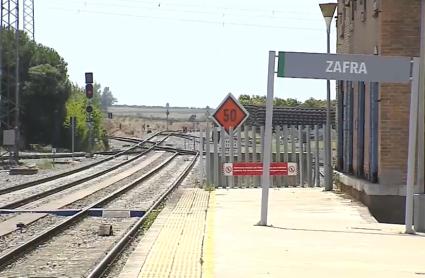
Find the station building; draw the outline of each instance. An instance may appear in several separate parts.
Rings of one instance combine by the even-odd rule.
[[[337,81],[337,130],[338,136],[336,168],[338,172],[336,179],[338,185],[344,190],[350,193],[367,205],[372,213],[379,221],[404,224],[406,179],[407,169],[410,93],[410,84],[397,84],[366,82],[351,82]],[[420,43],[421,7],[420,0],[338,0],[337,15],[337,53],[346,54],[365,54],[391,56],[420,56]],[[423,194],[423,177],[421,177],[422,187],[416,190]]]

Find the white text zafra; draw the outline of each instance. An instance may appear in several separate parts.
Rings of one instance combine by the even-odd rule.
[[[341,73],[360,74],[367,74],[367,68],[365,63],[364,62],[344,61],[326,61],[327,65],[326,72],[331,73]]]

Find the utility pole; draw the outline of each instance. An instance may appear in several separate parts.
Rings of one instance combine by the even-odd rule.
[[[3,129],[3,113],[4,113],[3,109],[2,90],[3,70],[3,38],[3,18],[3,1],[1,0],[0,7],[0,131],[4,130]]]
[[[8,92],[6,100],[2,94],[1,85],[0,83],[0,107],[1,105],[0,123],[4,115],[7,115],[7,129],[11,130],[13,127],[14,135],[13,158],[17,164],[19,157],[19,125],[20,105],[19,96],[20,92],[19,83],[19,42],[19,0],[1,0],[1,7],[0,12],[1,22],[0,33],[3,29],[14,30],[15,32],[16,53],[15,90],[15,98],[14,100]],[[3,59],[0,57],[0,80],[2,80],[3,74],[1,70],[3,66]],[[0,56],[3,52],[3,46],[0,38]],[[10,121],[10,117],[11,119],[14,111],[14,124]]]
[[[23,0],[23,30],[27,33],[30,38],[34,40],[35,34],[34,15],[34,0]]]
[[[15,76],[16,74],[15,95],[15,149],[15,161],[18,165],[19,159],[19,154],[20,130],[19,126],[20,122],[19,116],[20,118],[20,95],[19,97],[20,92],[19,88],[20,84],[19,75],[20,62],[19,55],[19,1],[16,1],[16,12],[17,16],[16,21],[15,38],[16,42],[16,71]]]

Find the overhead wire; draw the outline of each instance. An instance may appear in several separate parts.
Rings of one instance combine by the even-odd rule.
[[[298,14],[303,17],[291,17],[285,16],[284,18],[288,19],[292,19],[309,21],[314,19],[307,17],[313,15],[317,15],[317,13],[303,12],[291,10],[282,10],[271,8],[267,10],[261,9],[255,9],[239,8],[224,6],[216,6],[193,4],[189,4],[175,3],[167,1],[159,1],[161,0],[154,1],[136,0],[102,1],[98,2],[91,0],[66,0],[67,3],[72,2],[76,3],[77,2],[84,3],[85,6],[89,5],[98,4],[104,6],[102,7],[109,6],[122,7],[135,8],[140,6],[134,6],[122,5],[122,2],[125,2],[135,4],[143,4],[147,5],[146,9],[157,9],[158,7],[162,8],[165,6],[174,6],[178,8],[183,7],[193,7],[205,9],[215,9],[216,11],[187,10],[181,10],[174,8],[166,8],[171,11],[188,12],[211,13],[229,13],[229,11],[235,13],[235,12],[256,13],[254,14],[264,13],[266,17],[270,17],[270,13],[272,17],[276,14],[285,14],[294,15]]]
[[[234,19],[239,17],[232,14],[222,13],[210,11],[194,10],[182,10],[165,8],[148,6],[148,7],[131,6],[113,3],[115,1],[107,1],[108,3],[89,0],[91,1],[71,0],[72,3],[79,5],[72,8],[67,8],[52,6],[50,6],[51,9],[69,12],[76,12],[92,14],[97,14],[107,16],[120,16],[149,19],[178,21],[185,22],[210,24],[237,26],[280,29],[302,30],[317,31],[322,30],[318,28],[298,27],[279,25],[280,22],[288,19],[295,20],[301,20],[301,18],[290,18],[286,17],[282,18],[275,16],[266,16],[262,15],[258,16],[249,16],[250,23],[248,23]],[[202,16],[202,18],[175,17],[167,15],[162,15],[165,13],[190,13],[190,14]],[[257,17],[263,17],[272,21],[272,25],[268,22],[265,24],[257,22],[253,23],[253,19],[257,19]],[[105,11],[104,8],[114,8],[131,9],[132,12]],[[139,7],[141,11],[156,11],[159,15],[144,14],[134,13]],[[152,4],[154,1],[133,1],[127,0],[127,2],[139,2]],[[93,10],[85,7],[90,7],[92,6],[101,6],[100,9]],[[212,19],[205,19],[205,15],[216,16]],[[84,8],[80,8],[82,3],[84,4]]]
[[[249,23],[244,23],[229,21],[207,20],[176,17],[168,17],[147,15],[113,12],[108,12],[95,10],[83,9],[68,9],[57,7],[50,7],[50,9],[64,11],[66,12],[94,14],[109,16],[129,17],[138,18],[149,19],[162,20],[175,21],[197,23],[212,24],[226,26],[226,25],[235,26],[240,26],[262,28],[283,29],[292,30],[320,31],[322,30],[320,28],[316,28],[298,27],[278,25],[259,24]]]
[[[119,3],[125,2],[137,4],[158,5],[158,4],[162,5],[166,5],[180,7],[193,7],[222,10],[230,10],[242,12],[249,12],[260,13],[258,12],[269,13],[271,12],[276,13],[291,14],[291,15],[295,14],[299,14],[304,16],[309,15],[318,14],[316,13],[307,12],[303,9],[291,10],[286,9],[284,10],[272,8],[268,9],[263,9],[253,8],[253,9],[237,7],[223,6],[215,6],[204,4],[190,4],[182,2],[177,3],[169,1],[155,0],[118,0]],[[67,3],[72,2],[84,2],[85,4],[89,4],[93,2],[93,0],[58,0],[61,1],[66,1]],[[107,2],[115,2],[112,0],[101,1],[104,5],[106,1]],[[303,12],[300,12],[300,10],[303,10]]]

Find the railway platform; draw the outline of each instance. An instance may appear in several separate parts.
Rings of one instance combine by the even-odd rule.
[[[377,223],[366,207],[335,192],[324,192],[319,188],[276,188],[270,190],[268,226],[258,226],[260,211],[261,189],[219,189],[210,192],[200,189],[182,188],[175,193],[129,258],[121,273],[121,278],[132,277],[379,277],[423,277],[425,273],[425,266],[423,262],[425,255],[425,238],[424,234],[412,235],[403,234],[404,226]]]

